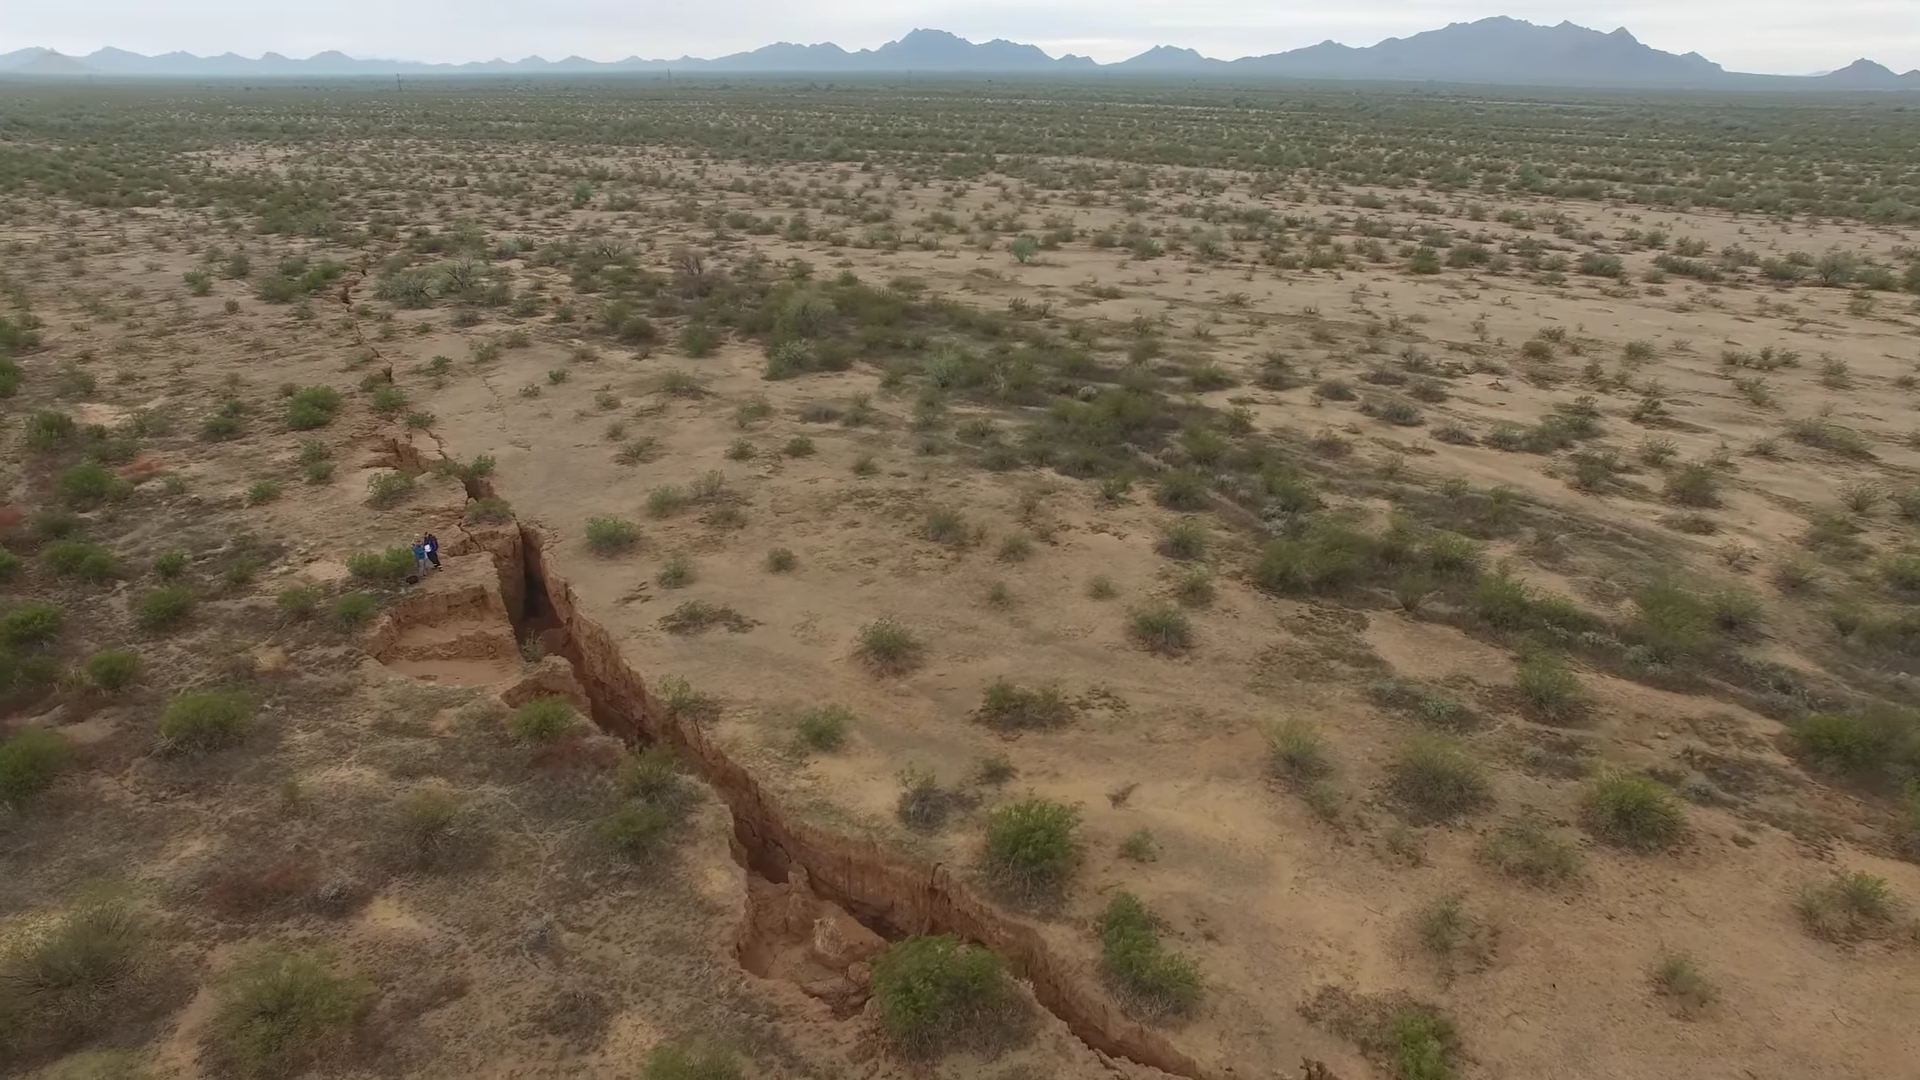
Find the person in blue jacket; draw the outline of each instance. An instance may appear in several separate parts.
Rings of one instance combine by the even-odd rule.
[[[428,565],[427,556],[427,548],[423,542],[417,541],[410,546],[416,565],[416,578],[421,580],[425,577]]]

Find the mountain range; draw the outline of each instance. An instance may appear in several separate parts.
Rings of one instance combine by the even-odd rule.
[[[940,30],[919,29],[877,48],[849,51],[831,43],[804,45],[783,42],[712,59],[591,61],[574,55],[554,62],[539,57],[453,64],[354,58],[333,50],[300,60],[269,52],[256,59],[229,53],[207,58],[179,51],[151,57],[110,47],[77,58],[37,47],[0,54],[0,77],[321,77],[411,75],[582,75],[668,72],[766,74],[904,73],[1057,75],[1116,74],[1179,78],[1229,77],[1282,79],[1400,80],[1509,85],[1732,89],[1920,90],[1920,69],[1900,74],[1868,59],[1816,76],[1775,76],[1729,72],[1694,51],[1681,55],[1650,48],[1623,28],[1607,33],[1565,22],[1548,27],[1497,16],[1356,48],[1331,41],[1285,52],[1227,60],[1208,58],[1191,49],[1160,45],[1126,60],[1103,65],[1080,55],[1051,56],[1036,46],[999,39],[975,43]]]

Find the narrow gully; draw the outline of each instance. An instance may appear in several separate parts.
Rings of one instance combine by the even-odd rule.
[[[790,817],[746,769],[735,762],[695,723],[672,717],[656,706],[641,676],[627,664],[614,637],[585,616],[571,587],[553,571],[540,532],[511,520],[501,525],[466,528],[461,550],[489,553],[516,637],[536,636],[571,665],[597,727],[629,744],[664,745],[721,797],[732,817],[735,858],[751,872],[775,884],[787,884],[798,867],[815,895],[834,904],[887,941],[920,934],[949,933],[992,949],[1028,984],[1039,1005],[1060,1019],[1074,1036],[1097,1052],[1191,1080],[1215,1080],[1215,1075],[1156,1031],[1127,1016],[1069,960],[1057,955],[1037,929],[996,909],[955,869],[910,858]],[[423,455],[410,443],[395,438],[387,444],[396,464],[424,469]],[[490,480],[460,473],[469,499],[494,497]]]
[[[786,884],[798,868],[816,895],[839,906],[866,927],[889,941],[916,934],[949,933],[994,949],[1030,987],[1038,1003],[1061,1020],[1076,1038],[1103,1054],[1193,1080],[1210,1080],[1211,1073],[1163,1036],[1121,1012],[1067,960],[1056,955],[1037,929],[996,910],[959,872],[943,864],[927,864],[792,818],[746,769],[734,762],[697,724],[670,717],[654,703],[642,678],[624,661],[615,638],[585,616],[571,587],[553,571],[539,532],[511,523],[467,530],[473,549],[491,553],[517,636],[537,635],[550,651],[567,659],[589,702],[593,720],[603,730],[631,744],[656,744],[671,748],[691,771],[719,795],[731,813],[735,856],[747,869],[774,884]]]

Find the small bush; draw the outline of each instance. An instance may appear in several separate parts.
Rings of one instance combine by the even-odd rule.
[[[870,985],[883,1027],[894,1041],[911,1054],[931,1055],[979,1039],[1004,1022],[1015,999],[1002,959],[985,948],[966,943],[950,935],[910,937],[897,943],[873,961]]]
[[[1840,942],[1870,936],[1885,929],[1895,914],[1895,904],[1887,880],[1861,871],[1840,871],[1826,882],[1804,888],[1795,899],[1796,911],[1808,932],[1825,940]]]
[[[470,501],[465,510],[464,518],[470,524],[499,524],[512,520],[513,514],[510,504],[504,499],[496,497],[484,497]]]
[[[40,601],[27,601],[13,607],[0,617],[0,643],[16,648],[45,644],[57,636],[64,623],[64,611],[56,605]]]
[[[1150,1019],[1190,1013],[1197,1005],[1203,988],[1198,964],[1190,957],[1167,951],[1160,943],[1157,922],[1136,896],[1121,891],[1109,903],[1097,925],[1102,945],[1101,971],[1131,1014]]]
[[[1158,546],[1161,554],[1169,558],[1180,560],[1198,559],[1205,554],[1208,532],[1205,522],[1196,517],[1184,517],[1165,528]]]
[[[797,555],[789,548],[776,548],[769,552],[765,561],[766,569],[773,573],[784,573],[792,571],[797,565]]]
[[[1557,884],[1571,879],[1579,872],[1580,856],[1576,846],[1554,838],[1544,823],[1536,818],[1526,817],[1503,826],[1486,837],[1479,846],[1478,853],[1481,859],[1502,873],[1530,884],[1542,886]]]
[[[141,670],[141,659],[139,653],[130,649],[113,649],[96,652],[84,662],[83,671],[89,683],[101,692],[114,693],[132,685],[138,678]]]
[[[1190,512],[1206,509],[1209,501],[1206,480],[1199,474],[1184,470],[1174,470],[1161,477],[1157,487],[1156,498],[1163,506],[1177,511]]]
[[[1387,1041],[1397,1080],[1451,1080],[1456,1075],[1451,1062],[1458,1052],[1458,1040],[1452,1022],[1424,1008],[1415,1006],[1403,1009],[1394,1015],[1388,1028]]]
[[[699,1045],[688,1047],[669,1044],[655,1047],[649,1054],[640,1071],[641,1080],[742,1080],[742,1068],[733,1054],[719,1047]]]
[[[330,386],[316,385],[297,390],[288,400],[286,424],[290,430],[310,430],[325,426],[333,420],[343,398],[338,390]]]
[[[123,905],[93,902],[74,910],[40,933],[17,936],[0,957],[0,997],[7,1050],[16,1037],[47,1043],[70,1042],[115,1019],[118,1008],[130,1004],[149,985],[153,950],[147,926]]]
[[[1021,687],[997,678],[984,692],[982,704],[974,715],[985,724],[1000,730],[1021,730],[1056,726],[1066,723],[1073,715],[1073,708],[1056,687],[1046,686],[1035,688]]]
[[[80,540],[67,539],[51,542],[42,548],[42,557],[53,572],[60,576],[92,582],[106,581],[119,575],[117,564],[110,552],[99,546]]]
[[[336,1044],[346,1039],[372,1006],[376,991],[365,979],[335,974],[317,955],[269,948],[241,962],[220,986],[207,1037],[210,1046],[240,1075],[250,1077],[280,1077],[302,1072]]]
[[[374,597],[364,592],[350,592],[336,598],[331,609],[332,618],[340,626],[346,628],[360,627],[370,621],[379,608]]]
[[[638,545],[640,537],[639,529],[634,523],[615,517],[600,516],[589,519],[585,527],[585,537],[588,549],[599,556],[611,556],[628,552]]]
[[[545,696],[532,699],[519,706],[508,718],[508,729],[520,741],[539,744],[550,743],[561,737],[575,724],[577,713],[565,699],[555,696]]]
[[[1317,729],[1309,722],[1291,717],[1270,728],[1266,734],[1272,769],[1277,776],[1296,782],[1314,781],[1330,775],[1333,770],[1324,742]]]
[[[415,482],[411,475],[396,471],[388,471],[375,474],[368,479],[368,505],[377,508],[389,508],[396,505],[414,490]]]
[[[961,546],[967,541],[968,531],[964,517],[957,511],[949,509],[938,509],[930,513],[922,532],[926,539],[950,546]]]
[[[1718,998],[1717,989],[1699,968],[1693,959],[1686,954],[1669,952],[1662,957],[1651,975],[1657,991],[1673,1000],[1682,1014],[1691,1016],[1701,1012]]]
[[[1130,614],[1129,633],[1137,643],[1148,650],[1166,655],[1175,655],[1192,647],[1193,639],[1190,621],[1178,608],[1163,604],[1157,604],[1137,609]]]
[[[237,744],[245,738],[251,728],[257,704],[248,694],[234,690],[213,689],[178,694],[165,706],[156,724],[156,732],[164,749],[174,752],[193,753],[210,751]]]
[[[378,552],[358,552],[347,557],[344,565],[351,576],[359,580],[392,582],[402,580],[415,572],[416,562],[409,547],[403,546],[394,546]]]
[[[802,715],[797,725],[800,741],[806,746],[815,750],[830,751],[839,749],[844,743],[853,718],[851,711],[844,706],[830,705],[813,709]]]
[[[1070,806],[1039,798],[1008,804],[995,809],[988,818],[983,867],[989,879],[1006,894],[1025,903],[1057,897],[1066,885],[1079,859],[1079,810]]]
[[[190,614],[196,602],[193,592],[185,586],[174,585],[151,590],[141,595],[135,602],[136,621],[141,628],[152,631],[169,628],[179,624]]]
[[[1721,502],[1719,492],[1720,478],[1718,472],[1709,465],[1697,463],[1691,463],[1679,467],[1667,475],[1664,487],[1664,495],[1670,501],[1686,506],[1708,508],[1719,506]]]
[[[918,660],[923,648],[910,630],[891,618],[881,618],[864,626],[858,633],[856,655],[872,669],[882,674],[897,675],[911,670]]]
[[[1404,812],[1416,820],[1429,822],[1450,820],[1479,809],[1491,799],[1491,785],[1484,768],[1460,744],[1441,736],[1417,736],[1403,745],[1389,769],[1387,790]]]
[[[1578,715],[1584,707],[1585,697],[1580,681],[1563,656],[1546,650],[1536,650],[1523,659],[1517,670],[1516,687],[1526,710],[1535,719],[1549,723],[1563,722]]]
[[[1610,843],[1643,853],[1665,850],[1678,842],[1685,830],[1684,812],[1680,803],[1669,790],[1648,777],[1616,772],[1598,778],[1590,784],[1583,802],[1583,819],[1591,832]]]
[[[250,485],[245,494],[245,502],[250,506],[257,506],[277,499],[281,492],[281,486],[278,482],[270,480],[260,480]]]
[[[68,740],[57,732],[41,727],[24,727],[0,744],[0,808],[19,809],[27,799],[48,788],[72,763],[74,755]]]
[[[94,461],[87,461],[61,472],[55,480],[56,491],[64,502],[77,507],[87,507],[124,496],[130,487],[104,464]]]

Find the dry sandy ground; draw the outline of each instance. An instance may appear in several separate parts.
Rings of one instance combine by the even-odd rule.
[[[384,439],[405,439],[426,459],[493,456],[492,488],[543,541],[547,567],[655,690],[672,677],[719,699],[707,733],[797,818],[968,873],[991,807],[1033,793],[1081,808],[1085,858],[1065,904],[1028,915],[1054,953],[1098,984],[1095,917],[1117,889],[1137,893],[1208,975],[1205,1004],[1166,1035],[1211,1076],[1275,1076],[1307,1057],[1350,1079],[1391,1073],[1309,1005],[1325,989],[1431,1003],[1459,1025],[1466,1077],[1837,1078],[1898,1074],[1920,1058],[1920,952],[1909,933],[1838,946],[1805,934],[1792,903],[1797,889],[1840,868],[1869,871],[1920,905],[1920,868],[1889,857],[1884,807],[1812,778],[1781,751],[1781,724],[1732,699],[1674,693],[1583,668],[1592,709],[1566,731],[1531,722],[1513,704],[1513,652],[1418,613],[1269,596],[1246,579],[1262,536],[1227,516],[1210,524],[1215,597],[1192,614],[1196,646],[1175,659],[1142,652],[1127,635],[1128,610],[1171,595],[1183,568],[1155,551],[1170,520],[1144,483],[1113,504],[1090,483],[1031,468],[995,473],[917,449],[911,395],[886,391],[871,366],[769,383],[758,347],[735,341],[698,360],[661,345],[641,359],[570,326],[528,321],[533,343],[476,366],[466,358],[503,325],[451,329],[444,309],[395,313],[398,334],[376,346],[431,423],[410,435],[353,407],[326,435],[341,466],[334,481],[244,509],[238,495],[262,475],[292,475],[299,436],[260,423],[240,442],[169,454],[208,529],[247,528],[298,546],[235,607],[258,606],[292,576],[337,582],[346,555],[431,527],[458,537],[459,483],[435,478],[398,511],[364,508],[365,475],[396,463]],[[1077,242],[1018,266],[1001,249],[877,250],[745,236],[709,247],[716,266],[797,257],[880,284],[902,276],[989,310],[1042,301],[1120,349],[1136,316],[1159,321],[1170,354],[1211,360],[1238,382],[1197,396],[1217,409],[1246,408],[1257,433],[1341,434],[1352,452],[1331,470],[1425,487],[1509,488],[1547,521],[1489,545],[1532,579],[1609,612],[1655,567],[1755,589],[1767,601],[1760,655],[1826,680],[1852,676],[1823,643],[1824,611],[1767,584],[1807,524],[1848,483],[1908,487],[1919,463],[1920,395],[1896,382],[1920,360],[1907,296],[1850,311],[1846,290],[1562,285],[1455,270],[1421,279],[1395,267],[1277,273],[1245,261],[1133,260]],[[1093,1076],[1106,1068],[1051,1019],[1029,1048],[988,1063],[965,1057],[909,1068],[880,1048],[872,1021],[764,958],[762,979],[735,963],[747,874],[727,853],[726,811],[709,799],[676,873],[654,882],[564,868],[569,825],[528,807],[545,783],[474,727],[490,695],[536,677],[486,596],[488,556],[464,552],[424,588],[447,601],[380,632],[384,668],[344,642],[299,646],[330,666],[294,674],[313,713],[285,716],[275,750],[222,781],[149,778],[135,760],[64,796],[65,813],[124,788],[124,816],[160,813],[128,862],[142,882],[169,883],[258,848],[338,852],[327,834],[424,776],[443,775],[498,812],[505,837],[485,868],[449,877],[394,876],[352,919],[185,920],[182,951],[210,971],[264,937],[328,944],[388,987],[376,1072],[418,1075],[622,1075],[660,1038],[715,1030],[753,1049],[761,1075]],[[354,343],[331,305],[306,323],[224,281],[206,298],[178,294],[190,251],[147,246],[168,215],[78,232],[129,237],[62,296],[57,278],[29,283],[48,330],[36,370],[81,360],[100,375],[99,409],[178,408],[187,416],[229,376],[270,416],[278,383],[351,385]],[[1581,393],[1598,393],[1606,443],[1628,460],[1644,437],[1671,439],[1679,462],[1732,455],[1714,536],[1663,529],[1658,470],[1644,467],[1604,494],[1575,490],[1554,458],[1431,439],[1451,419],[1481,438],[1501,422],[1533,423]],[[1442,686],[1483,718],[1466,739],[1495,768],[1491,808],[1450,826],[1402,825],[1381,790],[1388,761],[1416,725],[1367,691],[1389,676]],[[1664,855],[1632,855],[1596,842],[1579,828],[1580,781],[1551,766],[1568,750],[1594,763],[1713,777],[1725,796],[1687,806],[1687,839]],[[1911,236],[1538,202],[1610,235],[1631,224],[1753,249],[1888,253]],[[1406,351],[1499,362],[1450,380],[1421,427],[1393,427],[1311,391],[1323,378],[1353,378]],[[1511,881],[1474,856],[1485,834],[1529,813],[1584,850],[1578,880],[1546,890]],[[1325,816],[1271,778],[1264,732],[1287,718],[1316,723],[1339,770],[1340,803]],[[590,211],[499,229],[540,237],[585,227],[637,245],[657,268],[690,230],[653,214],[670,196],[642,191],[641,213]],[[1004,737],[972,716],[994,680],[1058,687],[1075,706],[1066,726]],[[1419,942],[1419,915],[1452,894],[1487,928],[1473,955],[1440,961]],[[1746,451],[1825,409],[1874,440],[1870,462],[1785,441],[1768,457]],[[878,677],[854,656],[860,627],[893,617],[925,643],[910,674]],[[908,830],[894,815],[909,767],[968,796],[940,830]],[[708,505],[651,516],[648,492],[718,471],[743,521],[713,523]],[[16,919],[88,875],[40,838],[12,858],[60,872],[3,893]],[[1796,349],[1801,364],[1766,375],[1775,405],[1755,406],[1723,376],[1721,352]],[[897,220],[1004,205],[1005,194],[981,184],[895,191]],[[1720,992],[1694,1016],[1655,991],[1651,971],[1671,952],[1694,956]],[[172,1018],[148,1059],[158,1075],[193,1075],[205,989]],[[856,717],[846,746],[823,754],[797,741],[799,715],[831,703]],[[580,1038],[532,1019],[566,990],[596,997],[608,1017]],[[153,703],[55,717],[112,743],[141,729]],[[640,523],[637,551],[604,559],[586,550],[584,522],[608,514]],[[690,599],[728,607],[748,622],[691,635],[668,632],[661,619]],[[251,779],[294,778],[327,812],[288,825]],[[859,428],[801,419],[804,406],[870,397],[876,418]],[[979,535],[960,548],[924,536],[933,510],[956,509]],[[527,921],[557,913],[563,963],[527,948]],[[1303,383],[1282,391],[1256,386],[1264,356],[1286,353]],[[1062,204],[1051,209],[1089,232],[1141,215]],[[1580,347],[1530,362],[1519,347],[1552,326]],[[641,462],[623,465],[603,428],[656,440]],[[1642,427],[1628,415],[1656,381],[1671,419]],[[1508,234],[1507,227],[1401,211],[1389,219]],[[1151,862],[1121,857],[1120,841],[1145,828],[1157,841]],[[1865,535],[1889,551],[1905,541],[1884,508]],[[564,294],[566,275],[514,262],[516,276]],[[1631,381],[1627,390],[1583,386],[1588,361]],[[484,206],[422,210],[422,221],[505,214]],[[691,581],[670,589],[657,576],[671,557],[690,560]],[[50,251],[58,233],[14,227],[5,238]],[[993,755],[1016,770],[1003,786],[973,780]],[[661,392],[668,371],[695,375],[700,394]],[[1275,211],[1323,218],[1333,208],[1267,199]],[[867,183],[853,172],[792,170],[793,177]],[[735,409],[758,397],[772,410],[742,426]],[[457,360],[443,381],[420,371],[435,354]],[[173,544],[150,535],[127,553],[143,560]],[[1027,558],[1001,558],[1003,539],[1030,536]],[[774,547],[798,556],[791,573],[766,568]],[[102,320],[78,292],[132,313]],[[762,214],[784,210],[735,194],[727,203]],[[1378,516],[1383,500],[1328,495]],[[491,753],[505,780],[471,765]]]

